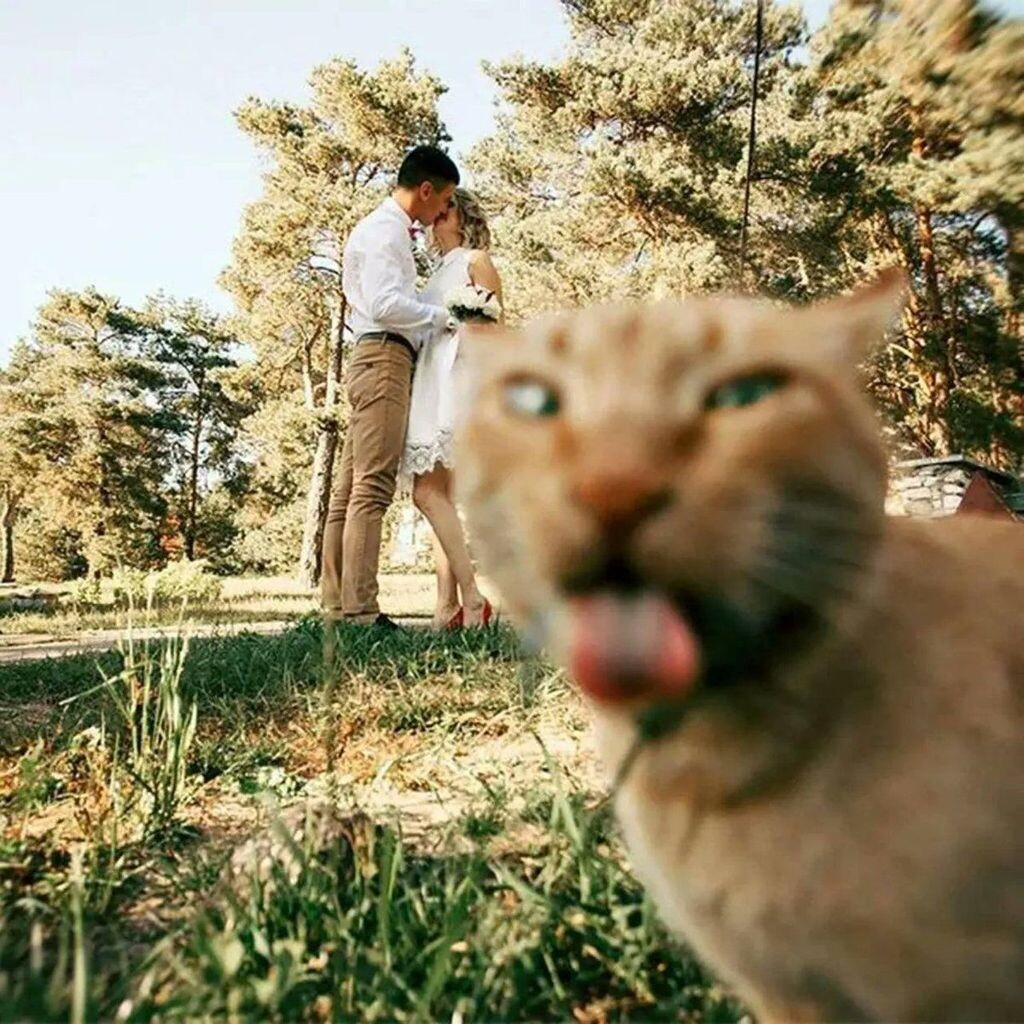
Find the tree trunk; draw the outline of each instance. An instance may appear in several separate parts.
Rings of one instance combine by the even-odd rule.
[[[319,583],[323,534],[333,481],[333,471],[338,439],[338,402],[341,389],[345,303],[340,293],[331,297],[328,362],[323,406],[318,415],[318,433],[307,502],[299,569],[300,577],[305,585],[314,587]]]
[[[918,245],[929,313],[935,331],[942,331],[944,314],[935,247],[931,211],[925,207],[917,206],[914,211]]]
[[[924,330],[932,351],[924,356],[920,372],[925,398],[925,429],[937,454],[946,455],[951,453],[952,438],[947,414],[950,400],[951,362],[951,340],[943,308],[939,287],[930,212],[920,209],[915,211],[923,273],[925,281],[926,307]]]
[[[95,466],[96,478],[96,512],[90,537],[87,542],[86,555],[89,577],[99,579],[112,568],[112,560],[110,556],[110,543],[108,539],[108,521],[112,504],[108,483],[107,463],[104,454],[105,438],[102,429],[94,413],[88,429],[88,443],[92,448],[91,456]]]
[[[17,497],[6,490],[0,497],[0,583],[7,583],[14,582],[15,578],[14,541],[14,522],[17,511]]]
[[[924,333],[934,350],[933,358],[926,357],[920,373],[926,400],[924,416],[926,432],[939,455],[950,454],[951,434],[947,413],[949,404],[951,379],[950,326],[947,322],[943,305],[931,210],[917,204],[913,209],[916,232],[916,239],[925,289],[925,316]],[[920,133],[913,139],[912,152],[921,160],[930,155],[927,140]]]
[[[919,379],[922,391],[928,391],[930,379],[927,366],[928,315],[925,303],[914,284],[915,259],[907,238],[901,235],[887,212],[883,210],[878,213],[876,245],[883,251],[896,257],[911,281],[906,308],[903,317],[903,341],[912,356],[908,369]],[[926,457],[942,453],[936,447],[927,417],[923,414],[916,400],[909,402],[900,400],[899,404],[905,415],[902,427],[906,439]]]
[[[203,422],[203,382],[200,378],[195,419],[190,457],[188,502],[184,535],[184,555],[190,561],[194,560],[197,529],[198,499],[198,487],[201,441]]]
[[[303,344],[302,353],[302,372],[304,403],[306,410],[315,411],[315,396],[312,363],[312,349],[314,338]]]
[[[1024,356],[1024,216],[1018,215],[1001,218],[1007,241],[1007,281],[1009,300],[1006,321],[1006,333],[1017,343],[1019,355]]]
[[[1024,423],[1024,397],[1020,390],[1020,382],[1024,380],[1024,218],[1017,209],[997,217],[1005,233],[1007,246],[1006,273],[1008,294],[1003,328],[1007,339],[1007,367],[1001,375],[997,373],[994,383],[993,405],[1011,423]],[[1000,438],[993,446],[993,458],[996,463],[1014,473],[1024,472],[1024,453],[1015,450]]]

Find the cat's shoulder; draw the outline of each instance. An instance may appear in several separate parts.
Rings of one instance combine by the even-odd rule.
[[[891,517],[890,522],[891,533],[897,540],[899,549],[925,566],[931,564],[935,571],[969,572],[991,579],[1013,580],[1024,595],[1024,522],[987,514],[971,513],[951,515],[932,519],[908,517]]]

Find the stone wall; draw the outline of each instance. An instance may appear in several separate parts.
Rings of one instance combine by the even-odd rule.
[[[957,511],[971,482],[978,473],[985,476],[997,494],[1015,485],[1014,477],[961,456],[951,456],[937,459],[924,459],[898,463],[894,468],[891,477],[890,492],[886,502],[886,512],[896,515],[909,515],[928,518],[950,515]]]
[[[898,466],[891,483],[885,510],[891,514],[930,517],[949,515],[957,510],[973,474],[965,466],[935,465],[927,467],[906,469]]]

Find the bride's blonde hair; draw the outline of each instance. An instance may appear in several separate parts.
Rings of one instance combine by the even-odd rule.
[[[478,198],[473,192],[461,187],[456,187],[453,197],[453,202],[460,215],[462,242],[463,246],[470,249],[489,249],[491,241],[491,234],[484,211]]]

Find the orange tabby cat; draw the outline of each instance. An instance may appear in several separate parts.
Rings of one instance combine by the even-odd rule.
[[[860,388],[855,367],[898,310],[900,279],[889,273],[852,297],[788,312],[734,298],[590,309],[545,319],[521,332],[482,331],[466,345],[471,399],[459,442],[459,486],[482,562],[515,616],[567,665],[592,706],[601,753],[614,774],[626,764],[616,806],[634,864],[665,917],[765,1020],[1024,1020],[1024,525],[963,516],[925,522],[884,517],[886,462],[873,413]]]

